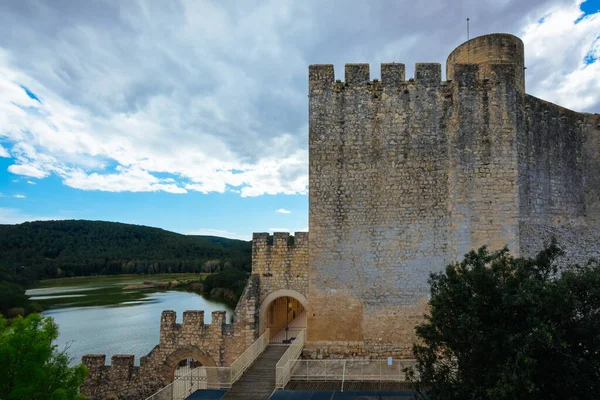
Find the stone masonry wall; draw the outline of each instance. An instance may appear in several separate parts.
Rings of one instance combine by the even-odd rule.
[[[519,253],[516,130],[520,95],[514,66],[509,64],[487,65],[491,73],[483,79],[477,65],[456,66],[452,82],[441,82],[441,65],[420,63],[415,67],[415,81],[404,81],[404,64],[382,64],[382,81],[370,81],[368,64],[347,64],[345,82],[335,81],[332,65],[312,65],[309,70],[309,144],[310,198],[309,299],[312,309],[308,316],[308,355],[343,352],[348,355],[367,356],[410,356],[415,324],[421,322],[427,308],[428,276],[473,248],[483,245],[498,248],[508,245]]]
[[[149,354],[140,359],[140,367],[134,367],[134,355],[114,355],[110,366],[105,365],[106,355],[85,355],[81,361],[90,371],[80,391],[87,395],[88,400],[113,399],[131,400],[144,399],[173,381],[175,368],[180,361],[189,358],[193,358],[205,366],[228,366],[257,339],[258,327],[258,276],[254,275],[250,278],[233,314],[233,324],[226,324],[226,311],[216,311],[212,313],[212,320],[210,324],[204,324],[204,311],[184,311],[182,323],[177,323],[175,311],[163,311],[161,318],[160,333],[160,342]]]
[[[484,73],[480,65],[464,65],[456,64],[453,79],[452,108],[448,116],[446,127],[450,165],[448,170],[449,206],[448,211],[451,222],[449,242],[451,262],[461,257],[469,251],[485,245],[498,250],[506,245],[516,255],[520,254],[518,223],[519,203],[517,186],[518,174],[518,155],[516,143],[518,112],[524,94],[518,90],[517,75],[514,65],[507,64],[487,65]]]
[[[308,232],[295,232],[294,237],[294,245],[288,245],[289,233],[285,232],[276,232],[273,236],[273,245],[269,244],[269,233],[253,233],[252,263],[252,273],[258,275],[260,280],[259,298],[263,301],[268,295],[278,290],[285,289],[292,290],[306,296],[308,292]]]
[[[533,256],[554,236],[566,253],[562,263],[586,263],[590,257],[600,258],[600,173],[600,115],[578,113],[528,95],[521,111],[521,118],[518,138],[519,154],[520,230],[520,245],[524,256]]]
[[[489,77],[494,73],[491,68],[492,65],[505,64],[512,64],[515,68],[514,75],[515,83],[518,89],[521,93],[525,93],[525,80],[524,47],[523,43],[518,37],[508,34],[490,34],[474,38],[460,45],[449,54],[446,64],[446,77],[452,79],[454,76],[454,66],[462,64],[477,64],[482,77]]]

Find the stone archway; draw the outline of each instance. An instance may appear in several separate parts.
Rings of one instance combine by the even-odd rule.
[[[181,360],[188,358],[192,358],[202,364],[202,366],[212,367],[217,366],[213,358],[209,356],[198,347],[190,345],[186,345],[177,349],[166,358],[161,368],[161,376],[165,385],[171,383],[174,379],[174,373],[177,366]]]
[[[293,290],[287,289],[280,289],[269,294],[265,298],[261,303],[259,310],[259,335],[263,333],[266,327],[265,318],[269,307],[273,302],[275,300],[281,297],[290,297],[298,301],[303,306],[307,313],[309,312],[309,305],[308,301],[305,296],[298,292]]]

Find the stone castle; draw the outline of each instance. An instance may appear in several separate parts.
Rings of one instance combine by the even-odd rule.
[[[104,355],[88,355],[82,360],[91,371],[82,390],[92,398],[142,398],[171,381],[177,362],[191,356],[205,365],[228,366],[268,327],[274,332],[284,328],[292,316],[306,327],[305,357],[321,358],[332,357],[408,358],[415,338],[414,329],[428,309],[428,275],[461,258],[467,251],[485,245],[495,250],[507,246],[515,256],[532,256],[554,235],[566,252],[565,263],[584,262],[600,253],[600,115],[574,112],[525,93],[524,47],[520,38],[505,34],[493,34],[472,39],[456,48],[447,58],[445,82],[438,63],[416,63],[414,79],[406,80],[404,63],[381,64],[381,80],[370,80],[369,64],[346,64],[345,81],[335,80],[333,65],[309,66],[309,233],[296,233],[292,243],[287,233],[259,233],[253,235],[252,275],[234,313],[233,324],[226,324],[224,314],[214,313],[211,325],[205,325],[202,311],[184,312],[183,323],[177,325],[174,311],[163,312],[159,345],[134,368],[133,356],[113,356],[112,366],[106,366]]]

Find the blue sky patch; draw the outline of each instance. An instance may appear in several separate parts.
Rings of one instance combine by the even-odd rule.
[[[34,93],[25,86],[24,85],[20,85],[20,86],[26,93],[30,98],[39,102],[40,103],[42,103],[35,93]]]
[[[583,15],[576,20],[575,23],[577,23],[581,21],[584,17],[597,13],[600,11],[600,0],[586,0],[580,5],[580,9],[583,11]]]
[[[584,2],[580,5],[580,9],[584,12],[585,15],[589,15],[594,14],[600,11],[600,0],[588,0]]]
[[[597,61],[597,58],[595,54],[594,55],[594,50],[590,50],[585,56],[584,59],[584,63],[587,65],[589,65]],[[594,47],[595,43],[599,41],[600,40],[600,36],[598,36],[594,41],[592,45],[592,49]]]

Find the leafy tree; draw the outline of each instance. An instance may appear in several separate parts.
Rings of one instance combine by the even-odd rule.
[[[51,343],[58,337],[58,327],[49,316],[44,318],[38,314],[31,314],[25,318],[17,317],[9,322],[0,316],[0,381],[0,399],[15,400],[66,400],[85,399],[78,394],[79,387],[83,382],[86,372],[85,366],[69,367],[69,359],[64,351],[58,351],[57,346]]]
[[[230,269],[249,272],[251,268],[251,242],[210,236],[183,235],[156,228],[101,221],[72,220],[68,221],[43,221],[29,222],[17,225],[0,225],[0,312],[6,316],[39,311],[40,307],[28,301],[25,290],[38,280],[61,277],[122,274],[145,274],[191,272],[200,272],[204,269],[214,272]]]
[[[203,283],[205,293],[210,294],[213,288],[226,288],[232,290],[236,297],[240,297],[246,285],[249,275],[248,273],[238,270],[229,269],[207,276]]]
[[[35,280],[62,277],[132,273],[140,274],[182,272],[200,272],[200,266],[210,261],[213,272],[222,270],[226,264],[234,269],[251,271],[251,242],[210,236],[183,235],[156,228],[111,222],[75,220],[43,221],[29,222],[17,225],[0,225],[0,281],[5,280],[26,286]],[[19,278],[21,282],[15,282],[14,278]],[[10,279],[2,277],[9,274]]]
[[[430,278],[431,289],[430,314],[416,331],[421,341],[413,349],[417,363],[416,368],[408,371],[419,399],[452,400],[477,399],[503,400],[526,399],[591,399],[600,397],[600,266],[592,261],[585,266],[557,267],[557,260],[563,253],[554,241],[533,259],[511,257],[507,249],[490,253],[485,247],[467,254],[462,262],[448,265],[443,273],[432,274]]]

